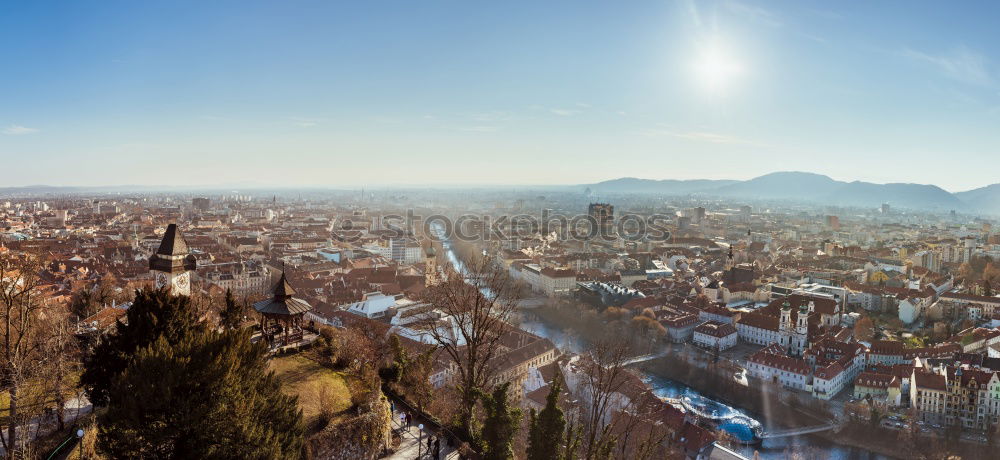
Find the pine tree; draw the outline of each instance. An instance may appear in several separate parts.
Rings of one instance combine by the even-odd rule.
[[[220,325],[226,329],[238,329],[242,323],[244,312],[244,307],[236,301],[230,289],[227,289],[225,296],[225,307],[220,313]]]
[[[279,458],[301,458],[304,434],[301,411],[297,407],[297,397],[282,394],[280,381],[266,368],[267,352],[263,345],[250,342],[250,330],[221,332],[203,331],[188,336],[176,344],[171,344],[164,335],[150,346],[139,351],[132,362],[111,388],[107,411],[99,417],[98,448],[112,458],[210,458],[214,459]]]
[[[565,449],[561,458],[564,460],[576,460],[576,451],[578,450],[581,443],[582,435],[582,427],[571,422],[567,425],[565,440]]]
[[[96,406],[104,406],[107,402],[112,381],[128,367],[137,351],[150,345],[162,337],[170,344],[176,344],[193,333],[201,331],[202,327],[188,297],[184,296],[172,296],[163,289],[136,291],[135,301],[128,309],[125,323],[120,321],[114,331],[104,336],[93,352],[84,362],[85,368],[80,380],[91,402]]]
[[[551,387],[547,397],[546,405],[537,415],[532,408],[530,416],[530,425],[528,439],[527,456],[528,460],[561,460],[563,435],[566,424],[563,412],[558,406],[558,399],[562,388],[557,377]]]
[[[483,425],[482,436],[484,455],[484,460],[508,460],[514,458],[513,445],[513,438],[517,431],[521,420],[521,410],[511,406],[508,397],[509,382],[496,386],[491,395],[481,395],[482,402],[486,416]]]

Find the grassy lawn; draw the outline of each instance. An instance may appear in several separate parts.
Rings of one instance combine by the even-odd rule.
[[[19,406],[42,404],[53,408],[56,406],[54,396],[50,393],[43,393],[48,383],[40,380],[28,382],[21,390],[19,400]],[[64,395],[67,400],[75,397],[75,388],[78,382],[81,371],[75,371],[66,376],[63,385],[65,390]],[[0,417],[7,417],[10,403],[10,395],[8,391],[2,391],[0,394]]]
[[[284,390],[288,393],[299,396],[299,405],[303,412],[304,419],[308,423],[318,416],[324,409],[330,414],[338,414],[351,407],[352,388],[355,383],[355,377],[346,373],[326,368],[300,355],[292,355],[269,360],[270,367],[282,382]]]

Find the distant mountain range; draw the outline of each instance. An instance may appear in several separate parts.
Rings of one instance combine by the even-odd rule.
[[[877,207],[883,203],[899,208],[939,211],[954,211],[1000,215],[1000,183],[962,192],[952,193],[930,184],[895,183],[881,184],[857,181],[851,182],[838,181],[824,175],[805,172],[776,172],[747,180],[657,180],[628,177],[577,186],[559,185],[540,186],[544,189],[571,191],[588,188],[600,195],[625,193],[656,194],[667,196],[698,196],[754,200],[768,200],[864,207]],[[42,185],[19,187],[0,187],[0,196],[16,195],[23,196],[70,193],[111,193],[168,191],[251,190],[284,191],[289,190],[248,183],[196,187],[147,186],[126,185],[116,186],[72,186],[66,187]],[[321,187],[307,187],[299,190],[328,190]],[[499,190],[506,187],[494,186]]]
[[[964,192],[955,193],[954,195],[973,209],[980,209],[988,212],[1000,214],[1000,183],[991,185]]]
[[[742,198],[749,199],[791,201],[847,206],[874,207],[887,203],[894,207],[925,210],[975,212],[1000,214],[1000,183],[960,193],[950,193],[935,185],[903,183],[879,184],[859,181],[849,182],[838,181],[824,175],[804,172],[776,172],[744,181],[722,180],[656,180],[632,178],[621,178],[584,186],[600,194],[613,193],[652,193],[666,195],[697,195],[709,197]]]

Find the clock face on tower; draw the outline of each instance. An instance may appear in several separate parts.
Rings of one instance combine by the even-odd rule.
[[[167,284],[167,277],[165,273],[161,272],[156,272],[155,277],[155,288],[159,289],[165,287]]]
[[[189,285],[189,273],[182,273],[176,277],[174,281],[174,285],[182,292],[187,292]]]

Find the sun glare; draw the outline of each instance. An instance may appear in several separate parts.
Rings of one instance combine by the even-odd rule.
[[[728,52],[724,47],[717,43],[713,43],[700,50],[694,66],[695,76],[701,85],[713,92],[721,92],[726,90],[743,71],[741,63]]]

